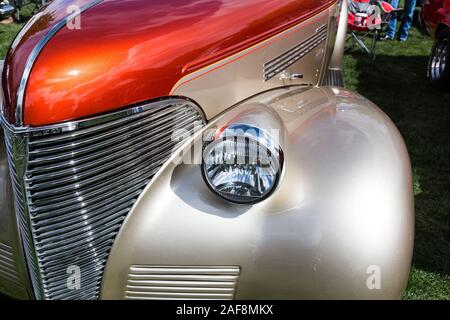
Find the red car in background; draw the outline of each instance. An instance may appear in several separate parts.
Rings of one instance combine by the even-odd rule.
[[[450,68],[449,64],[450,58],[450,51],[449,47],[450,39],[450,0],[426,0],[424,2],[421,17],[423,23],[428,32],[435,38],[435,42],[429,61],[427,74],[433,85],[443,89],[450,90]]]

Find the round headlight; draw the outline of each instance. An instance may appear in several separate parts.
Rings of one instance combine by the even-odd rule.
[[[251,204],[259,202],[267,198],[276,187],[281,175],[284,159],[282,149],[274,139],[261,129],[249,125],[235,124],[224,129],[204,146],[202,170],[205,180],[210,188],[221,197],[231,202],[241,204]]]

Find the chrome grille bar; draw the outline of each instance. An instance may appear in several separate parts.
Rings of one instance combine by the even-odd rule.
[[[29,274],[36,299],[42,299],[42,283],[36,255],[35,253],[33,236],[30,227],[30,222],[27,203],[26,200],[26,191],[24,181],[26,166],[26,160],[28,152],[27,144],[29,138],[25,135],[14,135],[10,130],[5,130],[5,136],[6,148],[8,156],[8,160],[14,194],[14,198],[16,213],[18,217],[19,227]]]
[[[116,236],[126,216],[145,187],[182,141],[174,133],[181,129],[192,134],[197,125],[204,124],[203,115],[196,105],[183,99],[166,99],[106,115],[80,121],[43,128],[35,128],[17,133],[9,132],[7,141],[11,170],[14,174],[13,181],[22,235],[36,298],[51,299],[98,299],[104,267]],[[81,287],[75,290],[67,286],[68,270],[71,266],[79,267]]]
[[[12,249],[8,244],[0,243],[0,278],[3,278],[13,282],[19,285],[21,285],[14,262],[14,257]]]

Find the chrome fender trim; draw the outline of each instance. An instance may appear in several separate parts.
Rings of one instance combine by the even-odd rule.
[[[267,130],[278,127],[282,132],[280,140],[286,158],[285,171],[278,188],[270,198],[254,206],[239,206],[225,202],[207,188],[197,164],[181,164],[175,154],[148,186],[125,221],[112,249],[103,279],[101,295],[102,299],[123,299],[130,289],[129,278],[135,276],[131,269],[137,266],[150,270],[158,270],[194,268],[210,270],[211,266],[235,266],[240,268],[234,299],[400,299],[407,284],[412,256],[414,233],[414,211],[411,166],[403,139],[390,119],[375,105],[359,95],[344,89],[330,88],[292,87],[267,92],[239,105],[215,119],[205,129],[222,126],[246,115]],[[150,274],[150,286],[138,287],[140,298],[148,299],[185,297],[184,293],[161,285],[165,279],[184,279],[180,275],[166,274],[162,271],[160,275]],[[187,142],[180,150],[186,162],[191,146]],[[192,290],[202,290],[211,284],[205,275],[205,286]],[[192,141],[201,139],[199,133]],[[132,291],[136,298],[136,287]]]
[[[347,1],[341,1],[341,11],[339,17],[338,32],[337,30],[336,40],[329,67],[329,69],[336,70],[341,70],[342,68],[345,49],[348,21],[348,5]]]
[[[322,85],[327,86],[332,86],[345,87],[342,70],[347,32],[348,14],[348,6],[347,1],[341,1],[340,12],[338,18],[338,24],[334,43],[330,55],[330,60],[326,70],[324,70],[325,75],[322,81]]]

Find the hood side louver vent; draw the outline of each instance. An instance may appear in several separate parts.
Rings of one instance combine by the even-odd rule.
[[[232,300],[235,296],[235,292],[240,273],[240,268],[236,266],[132,266],[129,272],[127,285],[125,295],[125,299],[140,300],[175,300],[184,299],[207,300]]]
[[[281,73],[287,69],[305,56],[316,48],[327,39],[327,29],[328,25],[324,25],[317,29],[315,34],[293,48],[268,62],[264,66],[264,80],[268,81],[277,75]]]

